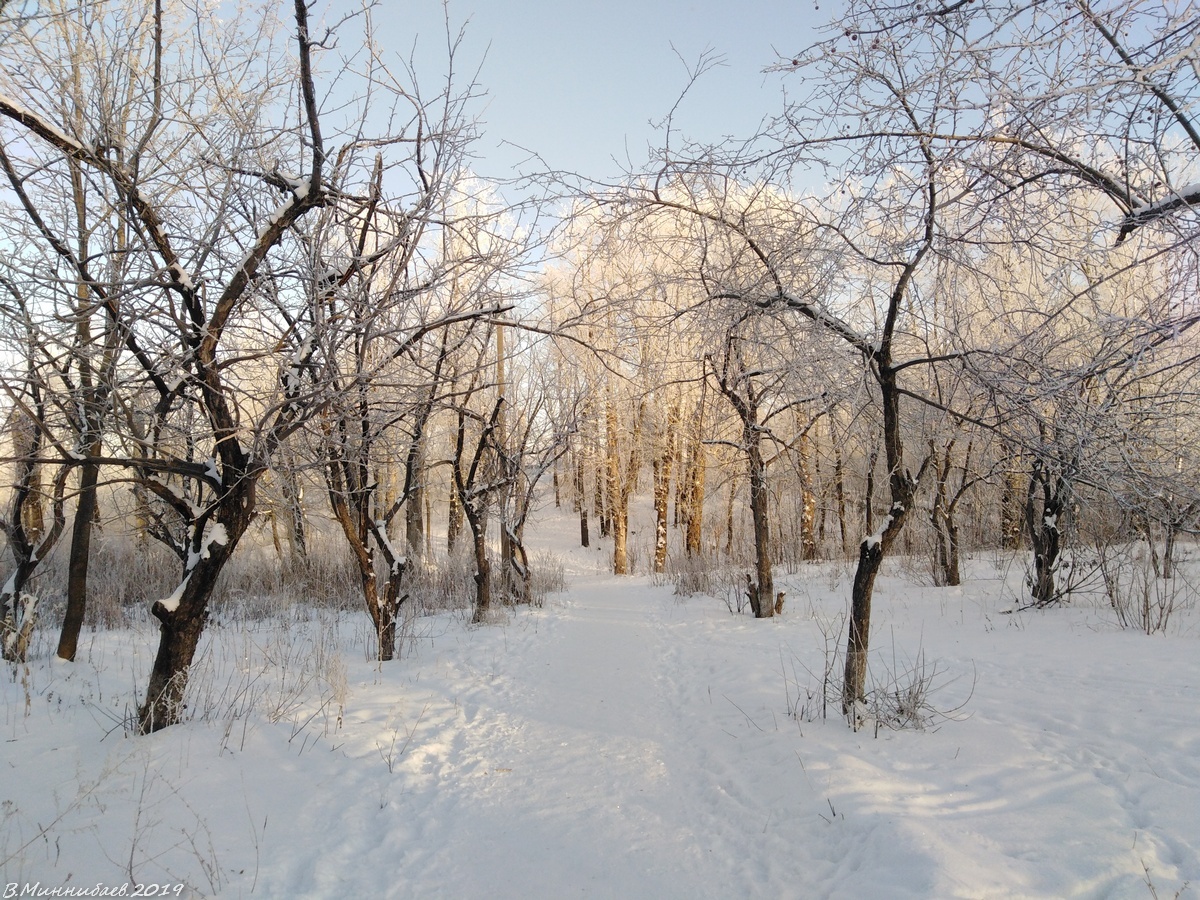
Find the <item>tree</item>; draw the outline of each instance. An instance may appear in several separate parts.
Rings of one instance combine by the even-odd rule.
[[[92,20],[89,6],[47,5],[47,19],[87,27],[99,51],[73,72],[62,68],[61,28],[25,27],[13,30],[3,42],[0,90],[0,143],[25,191],[17,198],[47,255],[55,257],[86,286],[91,308],[104,313],[122,340],[117,382],[111,389],[114,432],[102,457],[79,451],[62,459],[70,465],[93,464],[127,472],[153,512],[152,532],[178,554],[182,572],[177,589],[151,607],[160,624],[159,646],[139,715],[140,730],[148,733],[180,720],[188,673],[205,622],[212,586],[254,517],[256,486],[282,442],[329,402],[327,381],[292,382],[288,359],[304,359],[303,336],[291,323],[310,321],[320,286],[305,281],[304,250],[293,229],[321,207],[358,208],[373,182],[354,147],[404,148],[362,133],[367,109],[343,106],[323,117],[314,64],[333,36],[314,34],[304,0],[296,0],[287,31],[266,6],[221,19],[215,7],[179,12],[156,2],[152,12],[108,5]],[[74,165],[106,192],[128,220],[128,246],[116,248],[127,260],[120,283],[106,283],[38,207],[40,197],[63,196]],[[399,101],[403,90],[366,44],[368,96]],[[68,92],[63,79],[79,79],[91,105],[83,118],[63,120],[56,98]],[[168,42],[188,52],[165,53]]]
[[[497,316],[509,308],[498,301],[497,280],[520,264],[523,245],[497,233],[502,211],[466,204],[462,195],[469,182],[465,156],[473,133],[466,115],[470,92],[424,103],[411,91],[412,118],[395,139],[413,145],[407,166],[387,170],[377,154],[368,191],[356,207],[332,206],[324,210],[308,242],[312,281],[319,289],[310,315],[289,324],[303,336],[283,380],[293,396],[306,389],[329,397],[315,420],[313,442],[333,513],[355,561],[366,607],[374,625],[379,661],[392,660],[408,553],[420,553],[425,470],[422,453],[430,420],[453,386],[454,357],[470,338],[473,321]],[[408,524],[407,549],[397,548],[388,534],[402,509]],[[389,484],[389,456],[397,452],[404,462],[399,491]],[[384,184],[407,185],[405,196],[385,197]]]
[[[1032,425],[1015,443],[1031,466],[1023,523],[1035,551],[1030,591],[1039,606],[1058,598],[1054,577],[1073,486],[1095,456],[1100,420],[1126,396],[1132,366],[1195,325],[1197,313],[1189,303],[1164,311],[1153,289],[1142,307],[1119,316],[1089,299],[1097,287],[1165,257],[1190,270],[1194,253],[1192,226],[1200,190],[1195,181],[1200,152],[1200,128],[1195,117],[1200,81],[1192,52],[1200,26],[1192,4],[1151,4],[1122,0],[1045,5],[1015,0],[923,4],[859,3],[831,28],[831,37],[777,66],[782,71],[824,71],[804,105],[816,99],[835,124],[800,143],[849,147],[891,136],[921,142],[961,166],[978,223],[978,246],[991,255],[1004,244],[1030,250],[1040,281],[1053,287],[1057,301],[1040,306],[1035,293],[1022,293],[1012,309],[1041,308],[1048,323],[1026,323],[1020,339],[996,350],[996,359],[1032,336],[1037,341],[1080,308],[1091,344],[1070,361],[1057,352],[1054,366],[1018,353],[1040,375],[1034,406],[1011,403],[996,416],[1012,417],[1014,410],[1033,412]],[[846,88],[887,69],[899,72],[913,109],[941,108],[941,115],[905,122],[863,116],[862,94]],[[781,120],[777,138],[792,146],[792,117]],[[1010,542],[1017,485],[1006,488]],[[993,274],[987,287],[1008,289],[1013,279]],[[983,390],[1003,390],[1004,381],[991,381]],[[1071,273],[1071,256],[1087,265]]]
[[[30,327],[26,352],[26,379],[23,385],[5,384],[13,403],[5,429],[11,445],[15,470],[7,515],[0,519],[0,528],[6,536],[13,559],[13,570],[0,589],[0,650],[5,660],[24,661],[37,615],[37,595],[25,592],[27,583],[58,541],[65,527],[64,488],[70,468],[61,464],[54,479],[51,496],[51,521],[46,523],[42,476],[42,452],[47,440],[48,424],[44,385],[37,365],[36,332]],[[21,294],[10,284],[6,284],[20,308],[24,307]]]
[[[458,398],[454,409],[456,420],[454,453],[451,466],[458,506],[471,532],[476,588],[472,624],[480,624],[486,621],[491,608],[492,592],[492,571],[487,539],[489,515],[498,496],[508,489],[514,474],[503,458],[504,449],[498,431],[500,419],[505,403],[504,395],[486,379],[487,363],[492,340],[490,328],[476,345],[473,365],[457,387]]]
[[[556,384],[545,365],[547,355],[534,343],[515,349],[512,364],[522,363],[522,370],[506,387],[506,403],[515,414],[507,422],[500,446],[500,467],[504,474],[498,506],[504,576],[502,582],[513,602],[528,603],[532,599],[530,559],[525,544],[525,527],[534,508],[540,483],[568,450],[571,437],[576,433],[581,399],[569,384]]]
[[[1037,190],[1080,191],[1101,196],[1116,208],[1116,243],[1151,224],[1164,228],[1184,227],[1200,200],[1196,168],[1200,151],[1200,127],[1195,112],[1200,83],[1193,50],[1200,26],[1193,3],[1154,4],[1128,0],[1073,0],[1069,3],[1045,4],[1023,0],[954,0],[917,6],[890,0],[857,4],[829,28],[831,37],[775,67],[781,71],[809,71],[822,55],[865,60],[901,54],[911,62],[909,85],[918,86],[932,75],[954,82],[956,89],[939,97],[947,112],[934,126],[892,129],[949,149],[967,159],[984,180],[973,188],[984,198]],[[852,97],[839,98],[833,85],[817,88],[836,117],[850,109]],[[820,140],[840,140],[827,132]]]

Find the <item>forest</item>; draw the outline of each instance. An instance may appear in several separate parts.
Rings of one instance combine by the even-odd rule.
[[[143,736],[192,721],[209,632],[242,615],[269,621],[306,606],[359,622],[354,643],[379,672],[401,663],[424,619],[455,610],[463,627],[485,631],[569,588],[562,560],[529,535],[553,521],[555,547],[590,548],[608,575],[717,599],[739,622],[803,616],[798,579],[841,566],[840,626],[826,635],[822,703],[854,733],[882,721],[874,681],[876,583],[900,571],[930,596],[969,584],[973,561],[1006,558],[1017,573],[1003,613],[1029,623],[1086,600],[1129,632],[1170,633],[1194,606],[1197,586],[1187,565],[1200,524],[1200,331],[1200,13],[1191,2],[986,0],[852,3],[812,46],[764,64],[789,97],[757,133],[700,145],[664,121],[659,145],[619,182],[534,167],[491,182],[472,171],[485,84],[460,75],[459,34],[447,33],[445,72],[422,73],[376,40],[373,5],[349,12],[312,3],[0,2],[0,415],[1,639],[14,685],[31,664],[78,660],[92,632],[133,627],[150,660],[123,684],[123,733]]]

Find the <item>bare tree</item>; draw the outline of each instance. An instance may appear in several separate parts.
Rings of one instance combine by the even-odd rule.
[[[178,14],[156,2],[152,15],[114,6],[99,23],[108,38],[95,46],[115,49],[63,77],[55,28],[21,30],[4,42],[0,110],[5,125],[0,141],[25,192],[17,198],[45,247],[78,275],[94,308],[105,311],[121,340],[120,380],[112,392],[116,452],[97,457],[86,450],[65,457],[70,464],[97,464],[130,473],[153,512],[152,531],[178,554],[183,572],[176,591],[152,605],[160,624],[160,643],[139,717],[141,731],[153,731],[180,720],[189,668],[205,623],[212,585],[254,517],[256,486],[281,442],[328,402],[326,381],[291,381],[292,369],[272,360],[304,358],[302,328],[321,286],[304,282],[304,248],[293,228],[322,207],[359,208],[371,189],[371,170],[358,167],[365,138],[355,111],[322,119],[314,63],[332,35],[313,32],[307,3],[297,0],[286,30],[266,6],[217,20],[215,8]],[[38,207],[39,187],[64,183],[74,165],[109,193],[128,221],[127,272],[119,284],[105,284]],[[80,78],[95,106],[81,121],[59,119],[56,84],[61,77]],[[371,55],[372,95],[399,99],[404,90]],[[87,7],[50,7],[46,14],[73,23]],[[168,38],[193,52],[167,55],[164,50]],[[392,148],[385,134],[374,146]]]
[[[396,623],[407,556],[390,540],[391,525],[403,508],[409,521],[422,519],[410,512],[423,496],[424,468],[419,457],[434,412],[454,389],[455,356],[469,337],[473,320],[494,317],[505,310],[487,288],[496,273],[520,261],[507,253],[482,254],[477,246],[460,258],[437,257],[429,270],[418,262],[417,252],[427,222],[422,209],[438,209],[439,227],[463,229],[468,223],[446,218],[442,199],[422,194],[418,206],[397,210],[378,207],[357,220],[346,269],[338,270],[320,304],[321,316],[315,331],[313,358],[321,357],[323,374],[332,384],[332,399],[319,413],[319,457],[332,509],[357,563],[366,606],[375,625],[380,661],[393,659]],[[402,485],[391,497],[383,481],[386,449],[405,446]],[[299,385],[302,367],[314,361],[298,359],[289,378]],[[362,261],[368,235],[381,249]],[[429,177],[430,190],[447,191],[449,186]],[[433,165],[432,171],[448,179],[454,171]],[[438,148],[430,148],[425,158],[436,161]],[[455,128],[440,128],[433,134],[456,134]],[[409,550],[423,538],[409,534]],[[319,242],[328,253],[331,243]]]
[[[830,27],[831,38],[780,63],[778,71],[808,71],[820,56],[852,57],[867,66],[901,53],[908,61],[908,84],[915,87],[935,72],[957,86],[939,98],[949,115],[918,128],[880,122],[875,130],[922,139],[961,155],[986,180],[974,189],[998,197],[1015,191],[1073,189],[1103,197],[1117,209],[1116,242],[1152,223],[1166,228],[1187,221],[1200,200],[1195,168],[1200,152],[1200,126],[1195,113],[1200,81],[1193,51],[1200,29],[1193,4],[1156,4],[1127,0],[1080,0],[1050,5],[1022,0],[985,0],[914,5],[891,0],[858,3]],[[852,99],[818,87],[835,116],[848,111]],[[827,131],[820,140],[839,140]]]
[[[27,348],[26,370],[27,378],[23,386],[5,385],[12,403],[5,430],[12,447],[12,458],[15,469],[7,514],[0,519],[0,529],[5,534],[14,567],[0,590],[0,648],[4,659],[24,662],[37,614],[38,595],[26,592],[27,583],[56,544],[65,527],[64,488],[70,468],[64,465],[58,467],[50,495],[50,522],[45,519],[46,499],[42,477],[42,457],[48,434],[47,405],[34,345]],[[28,342],[35,343],[37,339],[31,330]]]

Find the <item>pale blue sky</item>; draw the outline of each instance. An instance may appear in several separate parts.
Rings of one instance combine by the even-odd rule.
[[[635,166],[645,159],[647,142],[658,141],[649,123],[663,119],[687,82],[687,69],[708,49],[727,63],[703,76],[681,106],[678,120],[690,135],[706,140],[752,134],[762,117],[780,111],[786,76],[761,72],[781,54],[791,54],[815,39],[814,27],[828,22],[842,0],[751,0],[738,4],[725,0],[561,0],[450,0],[449,13],[453,27],[467,26],[458,66],[466,72],[482,64],[480,82],[490,95],[480,113],[485,122],[479,169],[483,175],[504,177],[525,155],[500,145],[507,140],[539,152],[549,165],[593,177],[615,176],[628,157]],[[435,66],[439,53],[444,60],[445,39],[440,0],[387,0],[376,19],[389,43],[406,55],[417,37],[420,69]]]

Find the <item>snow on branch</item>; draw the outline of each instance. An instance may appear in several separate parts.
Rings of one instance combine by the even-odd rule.
[[[89,156],[88,149],[81,143],[4,94],[0,94],[0,113],[19,123],[44,140],[70,156],[81,159]]]
[[[1180,188],[1162,199],[1134,207],[1124,217],[1117,240],[1118,243],[1123,242],[1136,229],[1184,207],[1193,208],[1200,207],[1200,183],[1193,183]]]

